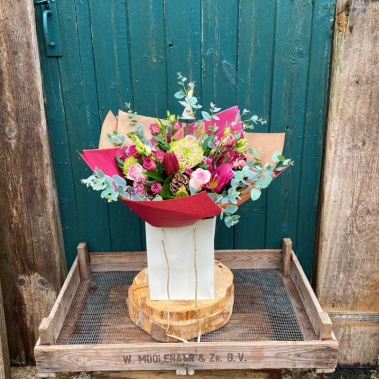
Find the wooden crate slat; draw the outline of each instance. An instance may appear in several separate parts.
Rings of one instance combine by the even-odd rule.
[[[40,345],[53,345],[55,342],[58,336],[70,306],[75,294],[80,281],[78,259],[76,258],[64,283],[57,299],[48,317],[43,319],[39,329],[40,339]]]
[[[111,371],[122,370],[150,370],[159,369],[176,370],[187,366],[192,369],[220,369],[229,368],[240,369],[249,368],[254,369],[311,368],[335,369],[338,347],[338,342],[322,341],[279,342],[265,341],[260,342],[238,343],[233,342],[217,343],[175,343],[149,344],[89,345],[36,346],[35,351],[36,360],[39,370],[48,372],[92,370],[96,371],[107,370]]]
[[[251,268],[260,269],[280,269],[282,265],[282,249],[274,249],[272,250],[215,250],[215,259],[225,264],[231,269],[247,269]],[[92,272],[123,271],[136,271],[141,270],[147,267],[147,258],[145,250],[140,252],[101,253],[89,253],[90,261],[90,267]]]
[[[323,311],[299,262],[295,254],[292,251],[291,258],[292,262],[290,272],[291,278],[295,285],[309,317],[319,339],[332,339],[332,323],[327,313]]]

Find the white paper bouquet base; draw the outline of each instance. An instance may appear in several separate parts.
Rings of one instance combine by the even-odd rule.
[[[169,279],[169,300],[195,300],[196,284],[197,281],[197,300],[212,300],[215,298],[214,281],[214,248],[215,218],[200,221],[190,226],[175,228],[156,228],[145,222],[146,228],[146,239],[148,266],[148,276],[151,300],[168,300],[167,281]]]

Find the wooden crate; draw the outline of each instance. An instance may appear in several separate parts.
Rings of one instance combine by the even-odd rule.
[[[102,289],[101,284],[96,284],[96,277],[130,275],[130,271],[139,271],[146,267],[146,252],[112,253],[88,253],[85,242],[78,245],[78,254],[49,317],[43,320],[39,329],[40,337],[35,347],[35,357],[40,377],[55,376],[55,372],[68,371],[168,370],[188,372],[198,369],[254,369],[315,368],[322,372],[331,372],[336,368],[338,345],[332,331],[332,324],[327,313],[323,312],[301,267],[289,239],[284,239],[282,250],[224,250],[215,252],[215,258],[225,264],[239,276],[257,274],[264,279],[266,274],[280,278],[277,293],[285,291],[284,295],[260,300],[258,295],[253,298],[238,298],[238,286],[235,282],[236,289],[235,310],[241,308],[224,328],[215,338],[204,335],[202,342],[176,343],[158,343],[128,320],[126,300],[128,290],[120,285]],[[288,327],[284,325],[283,333],[291,336],[290,325],[295,325],[301,332],[302,340],[275,340],[276,332],[270,323],[273,319],[291,314],[292,319],[288,319]],[[94,291],[107,299],[109,314],[99,314],[101,297],[89,301]],[[96,343],[84,343],[80,340],[89,326],[96,335]],[[250,314],[248,310],[257,305],[275,310],[264,314]],[[244,296],[249,295],[254,286],[242,283],[239,287],[244,288]],[[290,312],[279,302],[288,299],[292,307]],[[248,340],[253,327],[258,337]],[[108,334],[113,336],[109,344]]]

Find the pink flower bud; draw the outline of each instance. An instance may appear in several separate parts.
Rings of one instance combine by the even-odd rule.
[[[154,136],[159,134],[160,132],[160,128],[158,124],[154,123],[149,125],[151,126],[149,127],[152,135]]]
[[[179,170],[179,163],[177,158],[174,152],[172,151],[167,151],[165,155],[165,161],[164,161],[166,173],[167,176],[170,176],[175,173]]]
[[[180,121],[176,120],[173,124],[173,128],[175,131],[179,131],[182,127],[182,123]]]

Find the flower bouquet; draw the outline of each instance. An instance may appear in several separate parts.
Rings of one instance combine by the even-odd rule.
[[[95,173],[81,182],[101,192],[101,196],[109,201],[121,200],[146,222],[148,264],[151,299],[167,299],[166,277],[170,266],[171,278],[170,299],[212,299],[214,295],[212,271],[214,262],[213,254],[214,222],[207,220],[219,215],[229,228],[239,222],[238,207],[247,199],[258,200],[262,191],[282,172],[293,163],[281,155],[284,142],[284,133],[269,134],[247,133],[255,125],[266,121],[256,116],[248,116],[248,110],[240,112],[237,106],[223,111],[212,103],[209,112],[203,111],[194,94],[194,82],[186,84],[187,78],[178,73],[180,90],[174,95],[184,107],[183,115],[176,116],[167,112],[167,119],[163,120],[137,115],[127,103],[127,112],[119,111],[117,119],[110,111],[104,121],[98,150],[84,150],[82,157]],[[193,280],[193,258],[195,250],[197,261],[197,278]],[[175,241],[175,233],[179,235],[177,242],[167,242],[170,238]],[[183,230],[175,232],[175,228],[187,228],[183,235]]]

